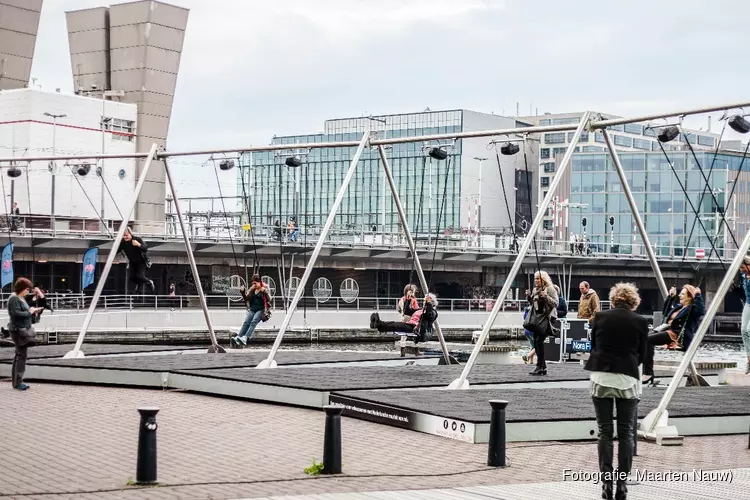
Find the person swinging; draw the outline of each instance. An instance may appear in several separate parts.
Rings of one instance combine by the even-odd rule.
[[[381,321],[378,313],[373,313],[370,318],[370,329],[376,329],[381,332],[394,332],[415,333],[417,334],[414,339],[415,343],[425,341],[432,330],[434,323],[438,316],[436,309],[438,301],[434,294],[429,293],[425,296],[422,309],[416,310],[406,322],[402,321],[392,321],[388,322]]]
[[[127,258],[129,262],[129,281],[135,284],[135,294],[141,290],[141,286],[145,285],[150,289],[151,293],[155,292],[155,286],[153,281],[146,277],[146,270],[151,267],[151,262],[147,254],[148,248],[143,239],[137,236],[133,235],[131,228],[127,228],[124,233],[118,251],[123,253]]]

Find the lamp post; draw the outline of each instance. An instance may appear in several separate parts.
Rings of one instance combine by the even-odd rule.
[[[56,167],[56,163],[54,160],[50,163],[52,172],[51,183],[51,204],[50,221],[51,225],[50,229],[54,231],[55,211],[55,187]],[[68,115],[62,114],[54,114],[45,112],[44,115],[53,119],[52,155],[54,156],[56,152],[56,131],[57,119],[64,118]]]
[[[670,214],[670,258],[674,258],[674,212],[672,208],[673,207],[668,208],[668,210]]]
[[[478,190],[478,202],[477,221],[477,225],[478,231],[481,235],[482,227],[481,223],[482,213],[482,172],[483,162],[489,158],[479,157],[474,157],[473,159],[479,162],[478,181],[479,185]]]

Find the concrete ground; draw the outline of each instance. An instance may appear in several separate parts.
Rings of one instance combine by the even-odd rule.
[[[204,396],[183,392],[69,385],[33,384],[28,392],[17,392],[7,380],[0,382],[0,498],[39,499],[207,499],[256,498],[287,495],[473,487],[484,485],[563,482],[563,470],[597,471],[596,443],[516,443],[508,446],[509,468],[487,468],[487,445],[474,445],[348,418],[342,420],[344,475],[331,477],[308,477],[302,470],[311,465],[313,458],[322,459],[324,412]],[[681,471],[749,468],[748,435],[732,436],[686,438],[683,447],[661,447],[641,442],[634,467],[651,471]],[[158,487],[144,488],[127,485],[135,477],[139,416],[136,408],[143,405],[158,406]]]

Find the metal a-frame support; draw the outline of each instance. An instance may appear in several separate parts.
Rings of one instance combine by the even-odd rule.
[[[501,310],[507,295],[523,263],[524,259],[542,224],[546,210],[550,204],[554,194],[562,180],[562,176],[571,163],[572,156],[583,132],[589,128],[591,116],[591,112],[587,111],[583,116],[566,151],[549,188],[548,193],[538,208],[538,212],[527,234],[491,312],[483,327],[482,332],[459,378],[453,381],[447,388],[452,389],[469,389],[469,383],[468,376],[476,362],[478,355],[488,336],[491,328]]]
[[[108,276],[110,272],[121,242],[133,214],[138,197],[146,180],[147,175],[154,161],[158,161],[157,145],[153,144],[145,160],[140,177],[133,194],[133,202],[124,216],[114,240],[103,270],[100,276],[93,296],[74,348],[65,354],[64,358],[82,358],[84,354],[81,348]],[[170,171],[165,161],[165,168],[186,245],[186,249],[196,283],[197,290],[211,337],[212,345],[208,352],[224,352],[217,342],[208,311],[205,298],[198,275],[191,247],[179,206],[179,201],[175,190]]]

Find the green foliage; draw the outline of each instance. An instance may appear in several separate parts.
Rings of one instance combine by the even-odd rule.
[[[323,462],[318,463],[315,457],[313,457],[313,461],[311,466],[304,469],[304,473],[310,475],[316,476],[320,475],[323,469]]]

